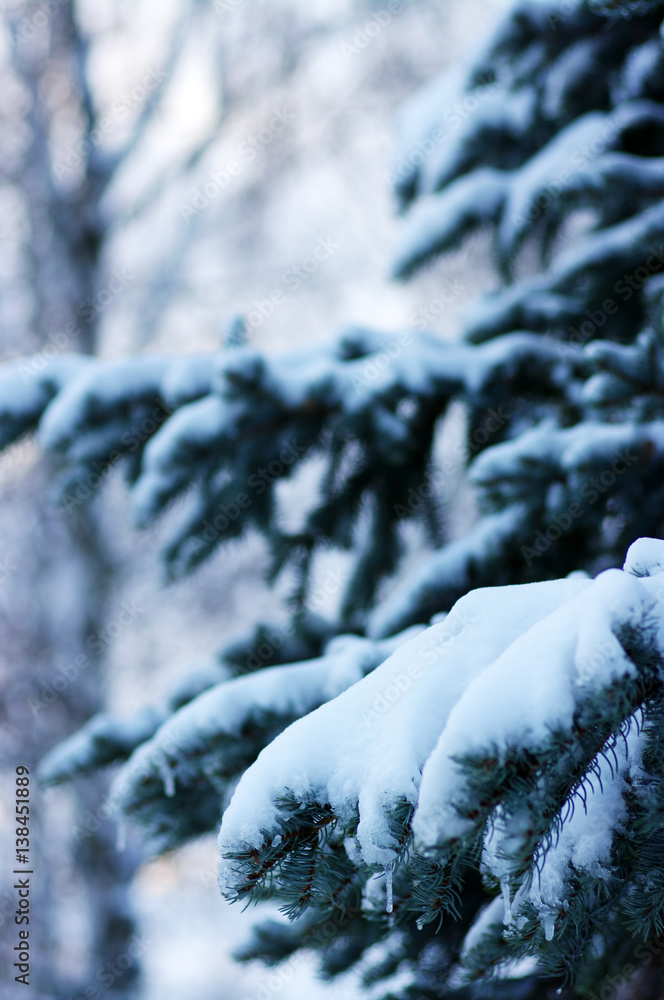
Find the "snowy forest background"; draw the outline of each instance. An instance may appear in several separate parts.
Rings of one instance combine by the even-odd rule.
[[[439,272],[425,270],[403,286],[388,282],[388,273],[398,225],[387,173],[392,163],[395,117],[400,103],[447,66],[462,66],[506,5],[502,0],[411,0],[374,35],[357,35],[383,5],[367,2],[262,0],[222,3],[78,0],[74,19],[69,5],[4,2],[0,27],[0,347],[2,358],[85,349],[109,359],[144,353],[213,351],[236,312],[249,314],[249,341],[268,353],[325,339],[349,321],[390,330],[416,325],[453,338],[464,307],[492,284],[485,239],[474,239],[446,260],[444,289]],[[156,703],[191,662],[208,659],[224,640],[243,634],[255,620],[258,593],[261,618],[280,621],[288,580],[271,593],[258,583],[267,557],[258,537],[219,555],[183,582],[162,587],[156,531],[132,532],[125,487],[113,472],[77,529],[50,502],[51,471],[33,443],[26,440],[0,456],[0,575],[3,857],[9,856],[13,835],[4,806],[11,801],[14,764],[31,762],[103,705],[118,713]],[[36,821],[35,998],[76,996],[134,932],[145,936],[140,982],[129,968],[105,994],[163,999],[255,997],[265,988],[284,998],[361,995],[353,980],[327,987],[313,980],[313,957],[290,962],[281,973],[232,963],[229,951],[245,937],[254,915],[222,902],[215,883],[217,850],[213,836],[143,867],[128,888],[141,846],[116,856],[114,823],[98,820],[103,791],[92,782],[33,794]],[[88,645],[91,634],[100,638],[91,665],[50,702],[52,684]],[[459,534],[473,517],[462,483],[448,495],[448,521]],[[299,284],[292,276],[323,240],[335,247]],[[331,560],[317,583],[333,603],[339,564]],[[97,869],[86,853],[92,842],[105,853],[107,870]],[[226,186],[200,193],[220,170]],[[4,884],[0,913],[7,918],[9,898]],[[48,177],[49,160],[59,182],[53,189]],[[232,177],[225,171],[235,159],[241,167]],[[3,961],[12,942],[2,934]],[[88,232],[84,245],[72,234]],[[457,410],[449,418],[453,439]]]

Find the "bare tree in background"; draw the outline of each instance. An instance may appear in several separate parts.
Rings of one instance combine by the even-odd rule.
[[[104,254],[115,227],[123,222],[108,212],[103,201],[111,183],[141,142],[158,110],[187,38],[190,4],[182,5],[182,18],[174,27],[164,62],[131,90],[135,114],[123,141],[110,152],[106,140],[115,123],[102,112],[91,85],[89,44],[75,3],[12,4],[5,13],[3,29],[1,158],[4,213],[0,321],[4,354],[34,352],[23,369],[26,387],[46,365],[55,365],[70,352],[93,354],[98,350],[100,321],[108,301],[130,281],[121,268],[108,269]],[[33,767],[47,748],[103,708],[104,658],[116,567],[107,543],[102,505],[78,502],[96,489],[95,481],[69,484],[69,502],[56,510],[49,485],[54,470],[35,458],[29,445],[22,445],[11,455],[9,472],[23,471],[17,479],[8,474],[2,504],[7,546],[1,592],[4,766],[12,772],[18,762]],[[115,828],[106,816],[104,788],[92,783],[80,787],[70,796],[68,816],[59,816],[43,802],[33,780],[32,859],[36,867],[32,905],[32,995],[39,998],[67,996],[90,985],[112,995],[130,996],[137,977],[140,950],[128,899],[128,886],[135,869],[135,858],[115,851]],[[13,922],[10,893],[4,892],[3,917]],[[3,936],[9,957],[14,936]]]

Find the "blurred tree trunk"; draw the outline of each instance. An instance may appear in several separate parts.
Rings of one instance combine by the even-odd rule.
[[[4,598],[8,743],[4,747],[11,769],[23,762],[32,768],[32,854],[31,984],[34,998],[69,996],[94,986],[109,995],[131,996],[138,969],[132,937],[135,932],[127,891],[135,869],[134,859],[116,851],[114,826],[104,808],[105,789],[97,782],[79,783],[65,794],[70,809],[66,824],[56,818],[64,803],[44,803],[33,771],[43,753],[104,707],[104,647],[92,638],[108,623],[115,571],[105,546],[102,499],[57,510],[52,503],[53,468],[41,460],[17,481],[6,499],[28,529],[16,551],[21,563],[21,584],[7,576]],[[113,168],[91,144],[63,186],[54,175],[52,152],[54,117],[61,110],[55,97],[59,88],[68,92],[69,113],[78,116],[85,135],[95,126],[95,115],[87,77],[86,44],[79,31],[72,3],[57,3],[48,8],[48,22],[36,32],[27,17],[30,8],[17,7],[6,18],[12,41],[12,65],[26,102],[27,144],[23,156],[5,179],[20,191],[27,210],[26,251],[32,298],[31,341],[41,364],[59,350],[95,353],[100,313],[92,305],[101,284],[101,254],[106,233],[99,204]]]

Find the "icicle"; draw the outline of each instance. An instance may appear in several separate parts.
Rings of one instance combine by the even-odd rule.
[[[116,821],[116,849],[119,853],[125,851],[127,846],[127,825],[124,817],[119,817]]]
[[[504,912],[503,923],[508,926],[512,921],[512,908],[510,896],[510,891],[509,878],[505,875],[501,880],[501,885],[504,907]]]
[[[159,770],[164,786],[165,795],[169,798],[175,796],[175,776],[168,763],[164,758],[159,761]]]
[[[416,926],[419,931],[423,930],[424,924],[424,918],[425,917],[421,916],[416,920]]]
[[[386,883],[386,912],[389,913],[393,912],[393,866],[391,865],[385,869]]]
[[[555,931],[555,919],[550,915],[546,915],[542,917],[542,924],[544,931],[546,940],[550,941],[553,939]]]

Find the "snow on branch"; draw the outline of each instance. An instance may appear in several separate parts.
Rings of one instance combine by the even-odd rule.
[[[46,784],[55,785],[79,776],[86,775],[117,761],[126,759],[136,747],[150,739],[163,720],[163,714],[155,710],[147,709],[126,720],[119,720],[105,714],[96,715],[71,737],[55,747],[40,761],[39,774],[40,780]]]
[[[367,625],[371,635],[387,635],[448,608],[471,588],[500,582],[501,574],[516,563],[523,570],[532,566],[536,571],[543,553],[560,552],[562,572],[570,570],[565,561],[574,558],[575,545],[612,552],[618,562],[620,547],[633,541],[644,529],[658,534],[661,521],[660,499],[646,500],[664,473],[664,425],[661,421],[609,423],[588,420],[565,429],[544,423],[484,450],[469,467],[469,478],[475,489],[482,517],[462,538],[452,541],[420,562],[372,611]],[[620,519],[621,533],[617,536],[607,530],[602,512]]]
[[[435,892],[453,909],[453,883],[480,845],[483,871],[502,889],[502,910],[473,931],[466,950],[475,953],[485,932],[495,935],[496,919],[504,921],[508,956],[536,934],[536,949],[544,953],[555,934],[562,942],[578,915],[578,900],[594,914],[609,895],[613,907],[625,906],[625,881],[614,877],[614,850],[638,813],[639,796],[648,786],[644,738],[647,714],[662,698],[664,639],[664,542],[641,538],[629,551],[623,570],[607,570],[594,580],[578,578],[473,591],[458,602],[446,618],[403,645],[377,669],[333,700],[287,728],[244,774],[225,813],[219,837],[221,889],[230,898],[251,898],[264,892],[287,893],[289,913],[313,905],[329,905],[344,880],[350,885],[378,870],[384,872],[387,908],[420,908],[420,923],[440,915]],[[302,895],[293,899],[293,872]],[[640,890],[636,884],[630,887],[630,906]],[[345,850],[348,861],[342,864],[338,852]]]
[[[69,382],[89,369],[93,362],[87,357],[80,355],[63,355],[52,360],[43,353],[3,364],[0,368],[0,447],[7,447],[26,433],[35,430],[46,408],[53,398],[57,396]]]
[[[404,499],[425,481],[435,427],[453,397],[461,397],[479,409],[501,404],[511,387],[537,383],[554,391],[566,386],[581,353],[571,349],[563,359],[555,343],[524,332],[479,347],[446,343],[434,336],[406,331],[391,335],[353,328],[326,345],[267,358],[248,348],[186,358],[144,357],[118,362],[52,362],[29,394],[19,392],[20,373],[15,364],[0,370],[0,377],[15,387],[6,400],[22,398],[23,413],[13,408],[8,440],[37,423],[41,444],[61,458],[61,503],[78,504],[82,486],[108,466],[127,463],[135,515],[141,526],[155,521],[178,497],[184,500],[169,524],[163,555],[170,576],[186,573],[212,553],[218,545],[255,526],[270,541],[277,568],[294,559],[306,579],[311,555],[322,542],[348,549],[359,514],[370,510],[381,542],[360,552],[344,606],[357,612],[369,603],[377,581],[393,569],[400,551],[395,532],[402,516],[422,516],[431,531],[438,515],[430,502],[420,511],[404,507]],[[279,485],[314,455],[326,466],[319,494],[303,515],[302,529],[290,535],[279,529]]]
[[[456,700],[468,684],[520,635],[523,629],[587,587],[588,581],[552,582],[529,588],[499,588],[475,591],[460,600],[444,621],[430,628],[397,651],[373,674],[315,713],[291,726],[244,776],[227,813],[220,836],[222,854],[265,846],[264,830],[276,836],[279,824],[279,797],[289,793],[302,801],[316,800],[321,806],[328,804],[341,823],[352,824],[360,811],[357,836],[365,863],[391,866],[399,852],[390,830],[390,813],[403,799],[415,806],[421,771]],[[222,867],[230,891],[241,888],[234,875],[234,864],[231,860]]]
[[[656,273],[662,268],[660,243],[664,237],[664,207],[661,202],[616,225],[592,233],[560,254],[542,275],[523,280],[484,300],[469,313],[465,333],[468,341],[480,343],[515,329],[545,330],[562,328],[570,323],[583,322],[587,317],[586,313],[611,298],[624,275],[630,276],[648,260],[652,262],[649,272]]]
[[[392,264],[392,272],[395,277],[406,278],[416,270],[419,265],[430,260],[432,256],[456,247],[464,237],[480,226],[496,222],[504,204],[508,179],[505,173],[489,167],[483,167],[459,178],[439,193],[420,200],[409,215],[402,231]]]
[[[461,538],[453,541],[429,556],[398,583],[393,592],[383,599],[371,612],[368,622],[369,634],[377,636],[388,635],[418,620],[427,620],[440,611],[451,608],[455,602],[474,587],[492,583],[510,555],[529,539],[537,526],[528,507],[517,503],[510,508],[482,518]]]
[[[337,636],[327,647],[323,656],[309,661],[266,668],[250,675],[221,682],[176,711],[142,742],[119,773],[111,790],[111,798],[126,820],[139,823],[145,836],[160,850],[170,849],[195,834],[216,826],[223,807],[240,775],[285,726],[331,699],[369,673],[395,649],[423,629],[420,625],[381,642],[354,636]]]
[[[549,240],[567,219],[571,208],[592,207],[599,225],[632,215],[636,206],[643,208],[664,193],[664,161],[615,152],[630,129],[664,126],[664,114],[661,107],[645,100],[623,104],[613,113],[590,112],[571,122],[516,170],[501,170],[483,165],[448,184],[437,194],[421,198],[407,218],[393,261],[393,274],[405,278],[433,256],[458,246],[463,237],[482,226],[495,225],[499,252],[511,262],[527,236],[546,215]]]

